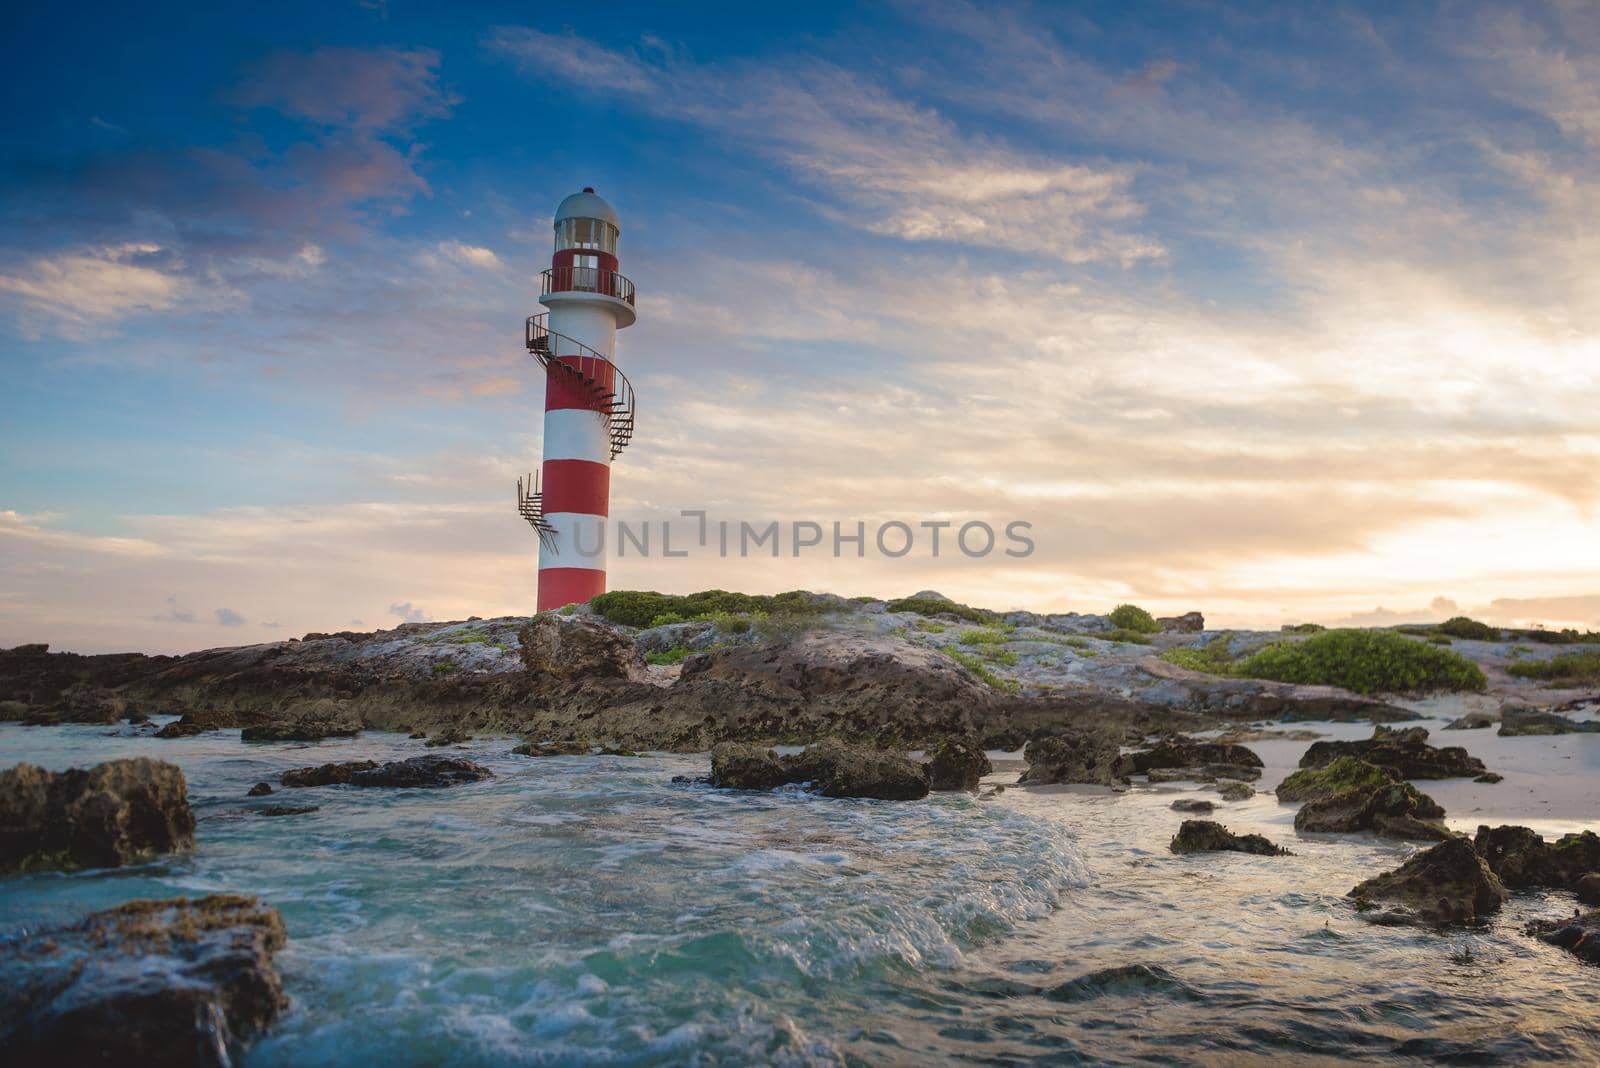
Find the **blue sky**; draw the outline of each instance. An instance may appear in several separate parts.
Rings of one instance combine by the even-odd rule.
[[[613,514],[642,520],[702,507],[733,519],[1027,519],[1040,547],[1029,560],[615,560],[612,586],[901,593],[931,586],[986,605],[1093,610],[1127,598],[1228,623],[1413,618],[1465,610],[1502,620],[1600,626],[1596,403],[1600,401],[1600,10],[1579,4],[895,4],[865,7],[359,4],[25,10],[8,16],[0,177],[0,643],[174,650],[412,618],[527,611],[535,544],[509,505],[515,476],[538,463],[542,384],[519,344],[560,197],[593,184],[623,215],[622,268],[640,286],[640,324],[621,335],[617,358],[641,392],[640,431],[613,473]]]

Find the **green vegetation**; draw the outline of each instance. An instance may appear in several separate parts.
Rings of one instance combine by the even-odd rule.
[[[1460,639],[1493,641],[1499,639],[1499,630],[1489,625],[1464,616],[1457,616],[1449,619],[1433,628],[1437,633]]]
[[[1288,803],[1310,801],[1330,797],[1358,787],[1373,786],[1381,787],[1389,785],[1393,781],[1387,772],[1365,761],[1349,756],[1342,756],[1323,767],[1301,769],[1288,776],[1276,790],[1278,801]]]
[[[452,673],[456,670],[457,666],[451,659],[446,658],[433,662],[431,670],[434,675],[444,675]]]
[[[651,628],[681,623],[685,621],[683,617],[674,612],[666,612],[656,616],[647,624]]]
[[[1060,643],[1079,650],[1092,650],[1092,646],[1088,639],[1076,636],[1070,636],[1060,640]]]
[[[1326,631],[1301,641],[1276,641],[1235,665],[1235,670],[1242,676],[1302,684],[1334,685],[1363,694],[1379,692],[1458,690],[1484,691],[1488,683],[1481,669],[1470,660],[1453,651],[1433,647],[1388,631],[1340,629]]]
[[[1453,639],[1447,635],[1437,634],[1426,639],[1430,644],[1442,646],[1449,646],[1453,644]]]
[[[1201,648],[1178,647],[1166,650],[1161,658],[1165,661],[1186,669],[1218,675],[1231,675],[1234,670],[1234,663],[1229,651],[1230,635],[1224,634],[1213,639]]]
[[[559,613],[563,616],[570,616],[574,614],[578,606],[574,603],[570,603],[559,609]]]
[[[1150,645],[1149,632],[1123,627],[1096,635],[1104,640],[1116,642]]]
[[[957,640],[964,645],[978,645],[1001,644],[1011,640],[1013,628],[1007,626],[1003,625],[993,625],[967,630],[961,633]]]
[[[658,666],[678,664],[689,655],[690,651],[687,647],[679,645],[672,647],[665,651],[647,652],[644,656],[645,661],[649,664]]]
[[[1600,685],[1600,651],[1585,650],[1561,654],[1547,660],[1524,661],[1508,664],[1506,671],[1514,677],[1543,680],[1557,686],[1583,686]]]
[[[598,595],[590,602],[596,612],[612,622],[632,627],[649,627],[660,617],[676,616],[678,622],[711,618],[715,613],[748,614],[758,612],[814,617],[830,610],[829,606],[817,604],[802,590],[773,595],[752,595],[719,590],[708,590],[686,595],[663,594],[651,591],[612,591]]]
[[[1113,609],[1108,617],[1117,629],[1147,634],[1159,632],[1161,627],[1150,613],[1142,608],[1131,604],[1122,604]]]
[[[918,622],[918,629],[923,632],[932,634],[943,633],[947,628],[945,624],[924,619]]]
[[[1013,680],[1001,678],[992,671],[981,657],[974,654],[952,649],[945,649],[945,653],[981,680],[992,687],[1011,693],[1017,692],[1021,687]]]
[[[1293,625],[1284,625],[1281,629],[1283,633],[1306,635],[1320,633],[1326,630],[1326,627],[1320,624],[1307,622]]]
[[[911,612],[924,616],[933,617],[948,615],[971,622],[985,623],[994,618],[994,613],[981,609],[933,598],[906,597],[887,602],[887,610],[891,612]]]
[[[1512,640],[1524,640],[1542,644],[1600,644],[1600,632],[1587,631],[1583,632],[1570,628],[1555,631],[1539,628],[1510,630],[1507,634]]]
[[[979,654],[985,659],[1003,664],[1007,666],[1015,666],[1019,661],[1019,655],[1014,651],[996,648],[992,646],[983,646]]]

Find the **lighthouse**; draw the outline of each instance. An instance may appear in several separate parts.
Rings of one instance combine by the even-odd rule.
[[[549,310],[525,320],[525,346],[544,371],[545,387],[542,464],[539,473],[517,483],[517,509],[539,536],[538,612],[587,601],[606,590],[606,538],[611,462],[632,439],[635,399],[630,383],[614,363],[616,332],[636,322],[634,285],[620,273],[617,252],[620,225],[615,210],[590,187],[563,199],[554,216],[554,250],[550,268],[542,273],[540,303]]]

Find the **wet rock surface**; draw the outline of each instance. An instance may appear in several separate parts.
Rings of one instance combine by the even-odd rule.
[[[1215,804],[1211,801],[1200,799],[1180,799],[1173,801],[1169,807],[1175,811],[1199,814],[1209,814],[1215,810]]]
[[[1592,911],[1585,914],[1578,914],[1568,919],[1537,921],[1530,926],[1530,931],[1544,941],[1572,953],[1587,963],[1600,965],[1600,911]]]
[[[711,784],[721,788],[760,790],[790,784],[811,783],[813,791],[832,798],[868,798],[886,800],[916,800],[929,793],[928,767],[903,755],[849,745],[832,738],[807,747],[802,753],[781,756],[761,747],[744,743],[722,743],[712,750]]]
[[[0,872],[39,867],[112,867],[138,862],[156,855],[194,846],[195,820],[187,799],[187,786],[182,771],[174,765],[146,758],[107,761],[90,769],[70,769],[56,774],[26,763],[0,772]]]
[[[360,787],[427,788],[445,788],[495,777],[493,772],[465,758],[443,755],[427,755],[379,764],[371,760],[336,763],[287,771],[279,778],[285,787],[303,788],[334,785],[347,785]]]
[[[1025,747],[1024,758],[1028,766],[1020,778],[1019,783],[1034,785],[1061,784],[1123,785],[1126,780],[1120,770],[1120,745],[1117,738],[1108,733],[1095,733],[1060,735],[1031,742]]]
[[[1344,756],[1320,767],[1300,769],[1286,777],[1276,790],[1278,801],[1286,803],[1298,803],[1324,799],[1357,787],[1381,787],[1398,780],[1395,770],[1377,766],[1355,757]]]
[[[359,734],[362,724],[360,717],[335,700],[319,700],[297,706],[283,713],[282,718],[269,722],[246,725],[241,729],[241,740],[251,742],[315,741],[330,738],[353,737]]]
[[[1441,823],[1446,811],[1432,799],[1405,782],[1391,782],[1381,785],[1365,785],[1305,803],[1295,816],[1295,829],[1301,832],[1344,832],[1371,831],[1383,836],[1419,840],[1442,841],[1453,836]]]
[[[1543,736],[1593,732],[1600,731],[1600,721],[1577,721],[1552,711],[1529,708],[1508,708],[1503,711],[1499,736]]]
[[[1489,770],[1462,747],[1435,747],[1427,743],[1428,732],[1420,727],[1393,729],[1379,725],[1371,739],[1351,741],[1320,741],[1312,744],[1300,761],[1300,768],[1321,768],[1344,756],[1354,757],[1371,764],[1393,769],[1402,779],[1441,779],[1478,776]]]
[[[1526,826],[1503,825],[1498,827],[1479,826],[1474,841],[1476,852],[1509,890],[1544,888],[1578,891],[1584,880],[1593,876],[1600,879],[1600,837],[1590,831],[1566,835],[1552,844]]]
[[[993,770],[991,761],[977,742],[968,740],[946,739],[934,743],[927,751],[927,765],[930,791],[976,791],[982,778]]]
[[[1226,851],[1273,856],[1286,855],[1288,851],[1278,846],[1263,836],[1255,834],[1235,835],[1219,823],[1207,820],[1185,820],[1169,845],[1170,852],[1179,854]]]
[[[238,895],[213,895],[195,900],[137,901],[90,915],[74,925],[24,934],[6,943],[0,955],[0,1047],[7,1064],[19,1066],[137,1065],[142,1066],[222,1066],[231,1064],[250,1040],[264,1031],[288,1003],[272,959],[287,939],[278,911]]]
[[[1381,921],[1442,925],[1478,923],[1500,908],[1508,896],[1504,887],[1480,857],[1470,841],[1454,837],[1408,859],[1401,867],[1362,882],[1348,893],[1364,911],[1387,903],[1394,908],[1375,918]]]

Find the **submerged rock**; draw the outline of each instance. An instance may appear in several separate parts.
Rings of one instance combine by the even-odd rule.
[[[1382,787],[1394,782],[1398,776],[1393,770],[1380,767],[1355,757],[1343,756],[1322,767],[1300,769],[1285,778],[1276,791],[1278,801],[1286,803],[1307,802],[1327,798],[1358,787]]]
[[[247,791],[247,796],[253,797],[270,795],[273,791],[272,786],[266,782],[258,782]]]
[[[1127,781],[1119,769],[1120,745],[1115,737],[1107,733],[1060,735],[1027,743],[1023,756],[1028,765],[1018,781],[1024,784],[1086,784],[1120,786]]]
[[[1219,779],[1212,788],[1219,793],[1223,800],[1230,802],[1247,800],[1253,796],[1255,792],[1254,788],[1248,783],[1236,780]]]
[[[1106,996],[1141,996],[1157,993],[1173,998],[1198,1001],[1205,997],[1202,993],[1159,965],[1132,964],[1098,970],[1040,991],[1044,997],[1054,1001],[1075,1002],[1090,1000]]]
[[[1440,779],[1477,776],[1485,773],[1488,769],[1462,747],[1437,748],[1427,744],[1428,733],[1424,728],[1415,727],[1398,730],[1378,725],[1371,739],[1351,741],[1319,741],[1310,746],[1299,762],[1301,768],[1321,768],[1344,756],[1355,757],[1374,765],[1394,769],[1402,779]]]
[[[1577,721],[1547,710],[1530,708],[1519,708],[1507,707],[1503,713],[1498,736],[1546,736],[1600,731],[1600,721]]]
[[[1196,781],[1210,781],[1220,777],[1239,779],[1254,779],[1260,776],[1263,764],[1259,756],[1245,746],[1233,743],[1201,741],[1180,736],[1163,740],[1151,748],[1122,756],[1117,763],[1118,775],[1150,774],[1156,782],[1155,771],[1167,769],[1197,770],[1209,774],[1210,778]]]
[[[534,757],[589,755],[593,747],[584,742],[557,742],[528,740],[512,748],[512,754]]]
[[[1600,871],[1600,837],[1590,831],[1568,834],[1551,845],[1530,828],[1508,825],[1491,828],[1485,825],[1478,828],[1474,842],[1477,853],[1507,888],[1516,890],[1540,887],[1576,891],[1585,879]]]
[[[195,820],[189,805],[185,778],[178,766],[146,757],[109,761],[88,769],[71,769],[56,774],[26,763],[0,772],[0,873],[31,867],[111,867],[137,862],[158,854],[193,847]]]
[[[1169,845],[1171,852],[1179,854],[1218,851],[1233,851],[1261,855],[1287,855],[1288,851],[1278,846],[1263,836],[1254,834],[1235,835],[1218,822],[1204,820],[1185,820]]]
[[[281,915],[248,896],[214,895],[195,900],[137,901],[90,915],[75,925],[25,935],[0,956],[0,1046],[8,1065],[52,1067],[70,1065],[229,1066],[247,1042],[265,1030],[288,1002],[271,958],[287,940]]]
[[[1445,730],[1470,730],[1487,728],[1494,725],[1498,720],[1495,716],[1486,712],[1472,712],[1464,715],[1446,725]]]
[[[1210,814],[1216,807],[1214,803],[1208,800],[1186,798],[1173,801],[1169,807],[1176,811],[1200,814]]]
[[[1344,832],[1371,831],[1388,837],[1441,841],[1453,836],[1441,823],[1446,811],[1433,800],[1405,782],[1387,782],[1382,785],[1365,785],[1307,802],[1295,815],[1295,829],[1301,832]]]
[[[1386,917],[1391,920],[1442,925],[1478,922],[1499,909],[1508,896],[1504,887],[1465,838],[1452,838],[1410,858],[1400,868],[1361,882],[1348,893],[1363,911],[1385,902],[1399,906]]]
[[[812,783],[816,793],[835,798],[869,798],[885,800],[915,800],[926,796],[929,791],[928,768],[900,754],[848,745],[832,738],[810,746],[803,753],[781,756],[755,745],[743,743],[721,743],[712,750],[712,785],[723,788],[760,790],[793,783]]]
[[[253,814],[264,817],[273,817],[306,814],[319,811],[320,806],[316,805],[297,806],[293,805],[269,805],[253,810]]]
[[[1600,964],[1600,910],[1585,914],[1575,915],[1569,919],[1537,921],[1529,926],[1529,930],[1544,941],[1570,952],[1589,963]]]
[[[991,762],[979,744],[973,741],[941,739],[927,750],[929,786],[932,791],[976,791],[982,778],[993,770]]]
[[[442,755],[425,755],[379,765],[374,760],[336,763],[287,771],[280,777],[284,786],[301,788],[331,785],[349,785],[358,787],[443,788],[493,778],[493,772],[465,758]]]
[[[425,747],[441,747],[462,744],[471,740],[472,735],[459,727],[450,727],[427,739],[425,743]]]

